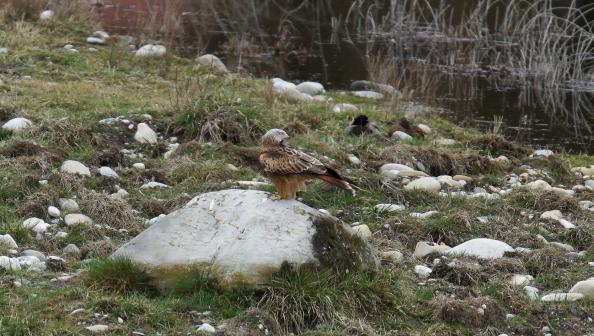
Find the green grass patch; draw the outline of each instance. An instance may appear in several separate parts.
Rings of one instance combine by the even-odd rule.
[[[385,273],[379,273],[374,275],[362,273],[355,273],[340,275],[330,272],[320,272],[307,267],[303,267],[296,270],[290,270],[282,271],[273,278],[272,283],[264,294],[260,302],[260,307],[270,312],[287,332],[294,332],[298,333],[322,323],[331,324],[336,323],[341,315],[356,317],[381,317],[398,315],[399,297],[398,280],[393,274]]]
[[[150,295],[156,294],[157,290],[153,282],[153,278],[141,268],[135,264],[130,259],[119,257],[94,261],[90,264],[84,280],[89,287],[97,288],[107,292],[128,293],[140,293]]]

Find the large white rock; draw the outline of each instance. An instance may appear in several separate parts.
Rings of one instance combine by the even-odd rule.
[[[428,192],[437,193],[441,189],[441,185],[435,178],[431,177],[422,177],[412,181],[408,183],[405,187],[406,190],[423,190]]]
[[[503,257],[505,252],[513,252],[514,250],[511,246],[501,241],[485,238],[476,238],[462,243],[445,252],[448,255],[461,255],[472,256],[484,259],[494,259]]]
[[[312,96],[320,94],[324,92],[324,86],[321,84],[316,82],[306,81],[307,82],[303,82],[296,86],[296,89],[301,92],[307,94],[312,95]]]
[[[20,118],[14,118],[5,123],[2,127],[4,129],[11,131],[15,133],[18,133],[27,129],[33,126],[33,123],[29,120],[28,119],[19,117]]]
[[[72,160],[66,160],[61,166],[60,171],[64,173],[71,174],[75,174],[85,176],[91,176],[90,169],[80,162]]]
[[[311,264],[341,269],[374,269],[379,262],[368,245],[356,236],[352,229],[337,220],[295,200],[271,201],[271,194],[263,191],[230,189],[203,194],[190,201],[185,207],[162,218],[115,252],[112,257],[124,256],[154,272],[156,276],[167,276],[163,270],[191,266],[203,268],[222,284],[231,286],[238,283],[251,284],[260,284],[269,282],[272,273],[279,270],[284,261],[292,265]]]
[[[210,54],[206,54],[196,58],[196,62],[208,68],[210,72],[217,73],[217,74],[224,73],[228,73],[228,70],[224,64],[217,56]]]
[[[137,130],[134,136],[134,138],[137,142],[141,143],[156,144],[157,142],[157,136],[156,132],[151,129],[148,124],[144,123],[139,123],[137,127]]]
[[[8,249],[17,249],[18,247],[17,243],[15,241],[10,234],[6,234],[4,235],[0,235],[0,247]]]
[[[137,50],[136,49],[135,56],[138,57],[163,57],[166,53],[166,47],[161,45],[146,44]]]
[[[577,282],[570,290],[569,293],[579,293],[585,296],[585,297],[594,298],[594,278],[593,278],[586,280]]]

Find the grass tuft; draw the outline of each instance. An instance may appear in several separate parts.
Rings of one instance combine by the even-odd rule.
[[[90,287],[98,288],[107,292],[128,293],[140,293],[150,295],[155,294],[157,291],[153,283],[152,277],[129,259],[119,257],[93,261],[90,265],[84,279],[86,284]]]
[[[395,279],[381,274],[374,276],[363,273],[354,273],[341,276],[327,271],[318,271],[309,267],[302,267],[296,270],[283,270],[274,276],[271,284],[258,305],[272,314],[285,331],[299,333],[320,324],[335,324],[344,316],[384,316],[397,314],[398,308],[397,297],[398,291],[395,285]]]

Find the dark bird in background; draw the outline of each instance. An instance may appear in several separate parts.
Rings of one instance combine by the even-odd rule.
[[[270,129],[262,138],[262,144],[259,159],[267,176],[273,183],[277,191],[277,197],[280,199],[294,199],[297,192],[305,190],[305,182],[315,179],[320,179],[348,192],[354,196],[355,192],[350,185],[351,181],[340,176],[336,171],[325,165],[317,159],[303,152],[288,146],[283,140],[288,137],[286,132],[280,129]]]
[[[394,132],[401,131],[406,133],[414,138],[424,138],[424,134],[422,130],[418,127],[410,122],[407,118],[403,117],[397,123],[392,126],[388,132],[388,136],[391,138]]]
[[[365,115],[359,115],[352,120],[350,124],[346,129],[346,133],[349,134],[355,135],[370,134],[376,136],[382,136],[381,132],[375,123],[369,121],[369,118]]]

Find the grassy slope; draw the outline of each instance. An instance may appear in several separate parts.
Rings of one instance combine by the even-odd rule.
[[[594,254],[591,244],[593,216],[569,203],[565,211],[582,229],[578,238],[553,225],[541,225],[537,219],[540,212],[567,204],[561,199],[517,191],[502,199],[491,201],[403,192],[397,184],[383,183],[377,174],[376,163],[408,158],[412,151],[430,151],[433,136],[453,137],[459,145],[438,148],[445,155],[499,155],[502,149],[484,145],[483,136],[474,130],[461,129],[433,114],[417,118],[435,129],[432,138],[403,144],[390,141],[344,135],[343,130],[352,114],[332,112],[327,103],[291,104],[272,98],[268,81],[233,75],[206,80],[204,70],[185,59],[137,60],[120,45],[106,46],[92,54],[83,41],[95,27],[78,22],[40,24],[7,20],[0,25],[0,41],[11,50],[8,55],[0,55],[0,121],[20,115],[32,119],[36,125],[34,131],[15,135],[0,132],[0,234],[9,233],[18,241],[20,249],[32,248],[50,255],[60,255],[65,244],[76,243],[87,257],[100,259],[144,228],[143,219],[176,209],[193,194],[234,186],[232,181],[247,180],[260,176],[249,148],[258,145],[258,138],[267,128],[287,126],[310,129],[306,134],[293,133],[291,144],[333,160],[363,188],[356,199],[336,190],[327,191],[318,183],[302,196],[304,202],[314,207],[327,209],[347,223],[361,222],[369,225],[374,233],[373,243],[381,250],[401,249],[406,257],[402,265],[386,264],[374,280],[360,274],[338,281],[330,275],[310,273],[282,276],[270,289],[223,292],[197,274],[180,280],[174,292],[156,295],[141,277],[132,276],[133,266],[101,263],[89,265],[70,257],[66,271],[92,270],[68,283],[50,282],[59,272],[0,272],[0,331],[17,335],[80,334],[81,322],[110,324],[113,334],[124,335],[136,330],[165,334],[195,332],[195,325],[207,320],[218,326],[224,320],[236,317],[229,326],[263,324],[275,331],[274,317],[283,298],[294,298],[296,304],[282,306],[305,324],[284,321],[284,325],[304,331],[320,323],[313,335],[342,335],[348,330],[369,334],[398,330],[396,334],[432,335],[516,332],[520,334],[538,334],[543,326],[549,325],[559,334],[573,334],[585,330],[584,316],[594,314],[591,301],[569,304],[547,305],[528,302],[520,289],[511,288],[506,282],[512,272],[534,274],[535,284],[541,291],[568,290],[575,282],[589,277],[587,262]],[[565,262],[563,254],[548,249],[533,258],[508,258],[500,262],[483,262],[476,274],[466,269],[455,271],[472,280],[461,283],[445,277],[421,284],[412,270],[416,262],[410,256],[418,240],[439,240],[453,245],[474,237],[487,237],[504,240],[513,246],[542,247],[534,237],[539,233],[551,240],[578,244],[589,253],[574,263]],[[70,231],[66,239],[45,238],[37,241],[32,233],[19,227],[20,222],[31,215],[46,217],[45,209],[59,198],[77,196],[84,211],[98,223],[113,226]],[[462,299],[491,296],[505,312],[517,315],[506,323],[475,323],[472,314],[439,314],[446,303],[443,294]],[[109,117],[123,116],[135,122],[146,121],[142,114],[152,115],[151,126],[166,138],[177,136],[181,146],[170,159],[163,159],[164,146],[148,147],[135,144],[132,132],[123,125],[101,126],[97,121]],[[594,164],[593,157],[560,155],[560,161],[534,162],[520,154],[511,167],[494,169],[488,173],[459,168],[481,181],[477,185],[499,185],[508,171],[522,172],[521,163],[539,165],[569,186],[574,178],[559,168],[559,162]],[[57,171],[63,159],[79,160],[94,168],[107,163],[122,176],[117,184],[130,192],[129,206],[111,202],[98,192],[115,193],[115,184],[96,175],[85,179],[67,177]],[[328,93],[337,102],[352,102],[385,130],[384,120],[397,120],[402,114],[396,102],[374,103],[338,93]],[[144,154],[147,171],[142,173],[128,168],[136,161],[118,154],[123,147]],[[406,202],[408,209],[400,215],[379,214],[373,211],[374,204]],[[172,186],[162,191],[140,192],[139,186],[152,179]],[[439,209],[441,215],[427,220],[411,218],[410,213]],[[357,294],[372,297],[371,304],[385,304],[385,308],[371,314],[369,303]],[[206,119],[215,130],[202,135],[211,145],[198,142]],[[366,163],[360,167],[351,165],[345,155],[354,153]],[[23,142],[42,145],[24,156]],[[12,286],[14,279],[26,278],[32,283],[19,288]],[[72,55],[61,48],[70,42],[81,51]],[[489,215],[497,218],[488,224],[481,224],[474,218]],[[213,141],[232,133],[235,144]],[[239,168],[238,172],[225,168],[228,162]],[[79,307],[86,310],[73,316],[68,314]],[[48,179],[48,186],[39,186],[37,180]],[[535,220],[525,216],[525,212],[536,214]],[[115,323],[117,316],[124,318],[124,324]],[[330,306],[324,304],[326,296],[332,298]],[[354,301],[364,310],[348,306]],[[123,215],[130,220],[119,223]]]

